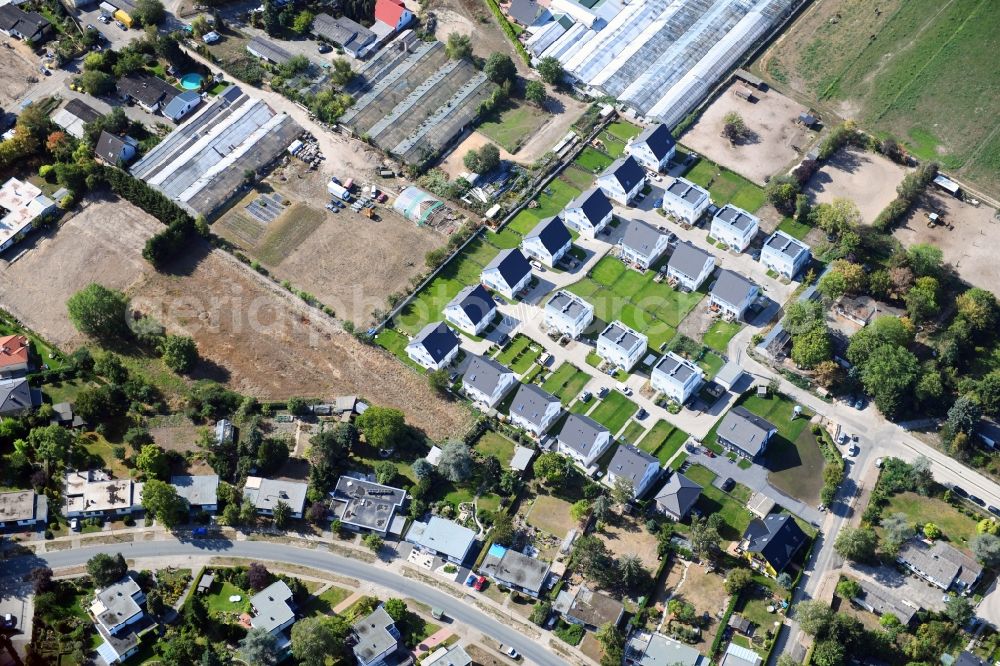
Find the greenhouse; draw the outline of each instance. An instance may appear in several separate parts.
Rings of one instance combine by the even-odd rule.
[[[425,191],[417,187],[411,186],[403,190],[393,203],[394,210],[409,220],[421,226],[431,223],[436,215],[444,210],[444,204]]]

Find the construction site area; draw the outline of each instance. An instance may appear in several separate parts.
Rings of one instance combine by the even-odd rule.
[[[408,164],[419,164],[439,154],[477,118],[480,105],[492,92],[494,85],[466,59],[452,60],[448,58],[444,44],[438,41],[422,42],[410,31],[406,31],[384,48],[361,69],[346,91],[356,99],[356,104],[341,117],[341,123],[355,135],[364,138],[394,157]]]

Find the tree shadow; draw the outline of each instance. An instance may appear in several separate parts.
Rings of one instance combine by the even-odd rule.
[[[231,377],[230,371],[223,366],[209,359],[200,357],[198,362],[192,371],[188,373],[188,377],[194,380],[211,380],[223,384],[228,383]]]
[[[212,247],[205,239],[192,233],[187,240],[183,250],[179,252],[158,269],[160,273],[176,276],[189,276],[193,274],[204,260],[212,253]]]

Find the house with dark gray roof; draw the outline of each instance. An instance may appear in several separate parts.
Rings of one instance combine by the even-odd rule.
[[[390,533],[397,534],[401,532],[405,518],[396,515],[401,509],[407,497],[405,490],[381,484],[358,475],[343,474],[338,480],[334,490],[330,494],[332,498],[334,514],[346,528],[361,532],[373,532],[384,536]]]
[[[514,550],[494,545],[490,550],[479,569],[480,574],[490,577],[499,584],[503,585],[536,598],[540,596],[544,588],[551,566],[549,562],[528,556]]]
[[[759,288],[749,280],[732,271],[723,269],[710,291],[710,303],[713,310],[718,310],[725,318],[740,321],[749,307],[753,304],[759,294]]]
[[[569,250],[572,245],[572,238],[561,217],[557,215],[540,221],[530,232],[524,236],[521,247],[525,254],[551,267],[555,266]]]
[[[375,33],[347,17],[335,18],[329,14],[321,13],[314,17],[312,25],[312,31],[314,35],[324,41],[342,46],[349,54],[356,58],[367,52],[374,44],[377,37]]]
[[[612,200],[622,205],[629,205],[646,185],[646,172],[632,156],[618,158],[597,178],[596,185]]]
[[[684,178],[676,177],[667,183],[663,194],[662,209],[670,216],[689,224],[694,224],[708,208],[711,203],[709,192],[705,189]]]
[[[613,217],[613,210],[611,202],[600,188],[593,187],[580,194],[565,207],[561,215],[566,225],[575,229],[583,236],[589,238],[595,238],[611,221]]]
[[[562,409],[559,399],[533,384],[522,384],[519,388],[510,407],[510,419],[513,424],[522,428],[538,438],[550,428],[561,415]]]
[[[28,412],[41,404],[42,400],[41,393],[36,390],[32,390],[26,377],[0,380],[0,416],[16,416]]]
[[[809,246],[778,229],[766,240],[762,248],[759,261],[769,269],[788,279],[792,279],[811,261],[811,252]]]
[[[148,113],[155,114],[181,92],[162,79],[146,72],[137,72],[128,74],[119,79],[116,84],[118,92],[124,99],[133,101]]]
[[[613,440],[611,433],[602,425],[587,416],[578,414],[570,414],[557,438],[557,451],[573,460],[585,470],[589,468],[607,451]]]
[[[672,351],[666,353],[654,366],[651,371],[650,378],[651,385],[656,391],[661,392],[679,405],[684,405],[701,387],[704,382],[704,373],[701,368],[691,361],[678,355]]]
[[[959,654],[952,663],[952,666],[990,666],[990,662],[989,662],[966,650]]]
[[[631,140],[625,149],[625,153],[632,156],[645,168],[655,172],[664,171],[676,153],[676,142],[668,127],[664,124],[660,123],[647,128]]]
[[[624,607],[621,602],[603,593],[591,589],[584,584],[577,587],[563,588],[559,593],[552,607],[566,622],[582,626],[587,630],[594,631],[607,624],[617,627],[624,613]]]
[[[79,139],[84,138],[84,125],[100,118],[101,114],[81,100],[75,98],[69,100],[62,108],[52,113],[51,118],[54,123],[73,136]]]
[[[732,249],[742,252],[749,246],[759,230],[759,218],[731,204],[727,204],[718,210],[712,220],[709,234],[718,241],[722,241]]]
[[[450,365],[457,355],[460,349],[460,341],[452,329],[442,322],[430,322],[406,345],[406,352],[410,359],[422,367],[434,371],[439,370]]]
[[[668,262],[667,271],[668,277],[679,286],[690,291],[696,291],[715,269],[715,256],[695,246],[689,242],[680,242],[676,247]]]
[[[768,514],[764,519],[756,518],[752,520],[745,531],[739,547],[753,568],[773,577],[778,576],[792,561],[795,556],[808,542],[808,537],[789,514]]]
[[[37,12],[26,12],[14,3],[0,5],[0,31],[8,36],[25,41],[36,43],[41,41],[49,35],[51,26],[50,22]]]
[[[669,235],[660,231],[647,223],[637,220],[629,220],[622,238],[619,243],[621,260],[642,270],[649,269],[667,250],[669,242]]]
[[[446,320],[460,330],[472,336],[479,336],[492,322],[496,315],[496,303],[488,291],[480,284],[465,286],[445,307],[443,313]]]
[[[546,327],[575,339],[581,335],[594,320],[594,307],[577,295],[565,290],[558,290],[544,306],[544,322]]]
[[[862,579],[858,581],[862,593],[857,597],[852,598],[851,601],[866,610],[880,616],[891,614],[901,621],[903,627],[908,627],[920,608],[908,603],[897,597],[882,585]]]
[[[646,350],[648,340],[647,336],[627,326],[620,321],[616,320],[608,324],[598,337],[596,345],[596,353],[605,361],[628,372],[634,367]]]
[[[741,406],[737,406],[730,410],[722,420],[717,430],[717,440],[719,444],[738,455],[748,459],[753,460],[764,453],[770,440],[777,432],[777,428],[771,423]]]
[[[541,22],[549,16],[549,11],[536,0],[512,0],[507,11],[508,16],[516,22],[526,28],[531,27]]]
[[[254,36],[244,48],[252,55],[260,59],[280,66],[289,62],[292,58],[292,54],[283,48],[272,42],[259,36]]]
[[[657,493],[654,499],[657,508],[660,512],[676,521],[682,521],[688,514],[701,495],[702,487],[679,472],[675,472]]]
[[[911,538],[899,551],[896,560],[914,574],[945,591],[952,591],[967,595],[980,579],[983,568],[977,561],[949,544],[940,540],[930,543],[918,538]]]
[[[619,479],[627,481],[632,485],[634,499],[642,497],[659,476],[661,471],[658,459],[632,445],[623,445],[618,447],[607,469],[606,483],[613,487]]]
[[[122,137],[102,130],[95,148],[95,155],[101,161],[111,166],[121,166],[130,161],[136,155],[137,141],[131,137],[127,136]]]
[[[465,560],[475,542],[476,532],[455,522],[436,516],[431,516],[427,522],[414,521],[407,532],[405,537],[406,541],[415,545],[425,551],[455,564],[462,564]]]
[[[219,483],[219,475],[179,475],[170,477],[170,483],[174,488],[179,496],[187,502],[191,511],[196,512],[201,511],[213,513],[217,510],[218,499],[217,494]]]
[[[501,251],[484,269],[481,274],[481,281],[487,288],[496,291],[509,299],[513,299],[528,286],[532,278],[531,267],[528,261],[517,248]]]
[[[515,373],[505,366],[490,358],[476,355],[472,357],[462,379],[463,389],[466,394],[472,401],[484,404],[490,408],[494,407],[505,398],[518,382]]]

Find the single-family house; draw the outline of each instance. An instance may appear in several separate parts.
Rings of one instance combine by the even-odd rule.
[[[385,25],[389,30],[388,35],[403,29],[413,21],[413,15],[405,6],[402,0],[376,0],[374,13],[376,22]]]
[[[481,281],[487,288],[496,291],[509,299],[513,299],[529,285],[532,276],[530,263],[517,248],[502,251],[482,270]]]
[[[720,662],[720,666],[760,666],[763,662],[763,658],[750,648],[739,645],[734,642],[730,642]]]
[[[664,394],[679,405],[684,405],[700,388],[704,382],[704,371],[693,362],[670,351],[665,354],[653,367],[650,374],[650,383],[655,390]]]
[[[29,368],[30,354],[30,341],[26,336],[18,334],[0,337],[0,378],[9,378],[26,374]]]
[[[668,277],[676,281],[681,288],[691,291],[696,291],[714,270],[715,264],[715,257],[711,254],[696,247],[689,242],[678,243],[668,263],[667,270]]]
[[[670,236],[660,231],[647,223],[637,220],[630,220],[627,224],[625,231],[619,244],[620,248],[620,257],[622,261],[643,270],[649,269],[664,253],[668,248]]]
[[[675,177],[666,185],[663,196],[662,207],[667,214],[679,220],[693,225],[708,208],[711,203],[709,192],[705,189],[681,177]]]
[[[252,628],[265,630],[277,638],[276,648],[283,651],[290,647],[290,640],[284,632],[292,626],[296,620],[293,593],[283,580],[277,580],[250,598],[251,613],[250,624]]]
[[[865,580],[858,580],[861,590],[860,595],[851,599],[852,602],[874,614],[881,616],[892,614],[899,620],[904,627],[908,627],[920,608],[908,603],[897,597],[882,585]]]
[[[565,224],[577,230],[582,236],[593,239],[610,223],[613,217],[613,207],[604,191],[594,186],[580,194],[565,207],[561,215]]]
[[[246,45],[246,51],[257,58],[276,65],[283,65],[288,63],[293,57],[290,52],[271,41],[259,36],[254,36]]]
[[[722,420],[717,430],[717,440],[719,444],[738,455],[753,461],[764,453],[770,440],[777,432],[777,428],[765,419],[753,413],[740,405],[730,410]]]
[[[109,665],[123,662],[139,650],[140,644],[135,629],[141,626],[146,618],[142,605],[146,600],[145,594],[130,574],[115,583],[97,591],[89,609],[101,640],[96,653]]]
[[[31,183],[14,178],[9,178],[0,189],[0,252],[7,249],[26,235],[30,230],[34,221],[56,211],[58,207],[53,200],[43,194],[39,188]]]
[[[555,330],[574,339],[580,336],[594,320],[594,307],[577,295],[565,290],[558,290],[544,307],[544,322],[547,329]]]
[[[622,205],[629,205],[646,185],[646,172],[632,156],[618,158],[597,178],[596,185],[612,200]]]
[[[655,172],[663,172],[674,157],[676,150],[676,142],[670,131],[665,124],[660,123],[647,128],[629,142],[625,149],[625,153],[631,156],[645,168]]]
[[[272,515],[276,506],[281,502],[289,506],[292,518],[301,519],[304,510],[308,484],[300,482],[249,476],[244,485],[244,500],[252,504],[260,515]]]
[[[202,97],[196,91],[184,91],[168,102],[162,109],[162,114],[177,124],[202,102]]]
[[[767,239],[762,248],[759,261],[769,269],[788,279],[792,279],[811,261],[811,252],[809,246],[778,229]]]
[[[864,327],[874,318],[878,311],[878,305],[876,300],[867,294],[843,294],[834,302],[833,309],[836,314],[859,326]]]
[[[405,540],[427,552],[444,559],[454,564],[461,565],[466,559],[476,540],[476,532],[455,522],[436,516],[431,516],[427,522],[414,521],[405,536]]]
[[[128,136],[121,137],[102,130],[95,148],[95,154],[98,159],[106,164],[113,166],[120,166],[126,164],[135,156],[138,144],[136,140]]]
[[[626,641],[624,666],[710,666],[711,660],[701,654],[694,648],[659,633],[650,633],[643,630],[636,630],[631,633]]]
[[[377,483],[373,480],[345,474],[339,478],[334,490],[330,493],[334,504],[334,513],[345,528],[364,533],[376,533],[384,536],[388,534],[400,534],[406,519],[396,513],[401,510],[407,496],[405,490]]]
[[[376,34],[348,17],[341,17],[335,18],[326,12],[315,15],[312,26],[312,31],[315,36],[326,42],[342,46],[347,53],[356,58],[360,57],[373,48],[376,41]]]
[[[18,490],[0,493],[0,531],[12,531],[45,527],[48,523],[48,508],[47,497],[43,494],[38,494],[30,490]]]
[[[760,293],[757,286],[741,275],[729,270],[723,269],[710,291],[710,303],[713,309],[718,309],[725,318],[738,321],[742,319],[746,311],[755,301]]]
[[[763,518],[754,518],[747,527],[739,547],[753,568],[773,577],[777,577],[792,561],[795,556],[807,543],[808,537],[789,514],[770,514]]]
[[[494,407],[504,399],[517,383],[517,377],[513,371],[496,361],[488,357],[476,355],[472,357],[462,379],[463,389],[466,394],[472,401],[484,404],[490,408]]]
[[[990,662],[966,650],[965,650],[956,657],[951,666],[990,666]]]
[[[72,471],[67,473],[64,480],[64,514],[66,518],[81,517],[94,517],[113,518],[130,515],[143,510],[142,503],[142,490],[144,484],[127,479],[113,479],[99,469],[88,471]]]
[[[422,367],[434,371],[439,370],[450,365],[457,355],[460,349],[460,341],[452,329],[443,322],[430,322],[419,333],[410,340],[405,349],[409,358]]]
[[[18,416],[24,414],[40,405],[42,401],[40,390],[30,388],[27,377],[23,377],[0,379],[0,416]]]
[[[657,510],[675,521],[681,521],[686,517],[701,495],[702,487],[679,472],[674,472],[657,494],[654,499]]]
[[[450,645],[452,646],[440,647],[429,655],[421,662],[422,666],[471,666],[473,661],[462,645]]]
[[[74,98],[69,100],[63,107],[52,113],[51,118],[53,122],[71,135],[79,139],[84,138],[84,126],[88,123],[95,121],[102,116],[99,112],[79,99]]]
[[[913,538],[903,545],[897,556],[897,561],[917,576],[946,591],[952,591],[965,595],[969,594],[979,580],[982,574],[982,566],[974,559],[944,541],[937,541],[930,543],[918,538]]]
[[[603,360],[628,372],[634,367],[646,350],[648,340],[647,336],[632,329],[620,321],[616,320],[608,324],[598,337],[596,347],[596,352]]]
[[[717,211],[711,222],[710,234],[713,238],[726,244],[729,248],[742,252],[749,246],[759,230],[759,218],[731,204],[727,204]]]
[[[572,245],[572,238],[561,217],[557,215],[540,221],[524,238],[521,244],[521,248],[525,254],[551,267],[555,266],[569,250]]]
[[[22,10],[15,2],[0,5],[0,32],[10,37],[37,44],[49,35],[51,26],[50,22],[37,12],[29,12]]]
[[[559,399],[533,384],[522,384],[518,389],[510,408],[510,419],[513,424],[524,429],[534,436],[539,437],[550,428],[561,415],[562,409]]]
[[[612,435],[607,428],[587,416],[576,414],[570,414],[557,438],[557,451],[573,460],[586,470],[592,466],[607,450],[613,441]]]
[[[395,664],[396,660],[389,661],[399,648],[401,636],[392,618],[380,604],[373,612],[353,625],[353,630],[355,641],[352,649],[359,666],[387,666],[391,663]]]
[[[219,475],[179,475],[171,477],[170,482],[179,496],[185,500],[188,504],[190,511],[195,512],[201,512],[214,513],[218,507],[218,501],[217,496],[219,484]]]
[[[548,9],[536,0],[512,0],[507,10],[507,15],[517,23],[526,28],[530,28],[543,21],[549,14]]]
[[[608,467],[606,480],[609,485],[613,486],[620,480],[628,481],[631,485],[633,490],[633,497],[637,499],[642,497],[659,476],[661,471],[658,459],[632,445],[623,445],[618,447]]]
[[[544,588],[551,566],[549,562],[525,555],[512,549],[502,547],[498,544],[494,544],[488,552],[479,569],[480,574],[490,577],[497,583],[536,598],[540,596]]]
[[[624,613],[624,607],[621,602],[607,595],[589,588],[585,583],[575,588],[563,588],[558,594],[552,607],[566,622],[581,626],[590,631],[594,631],[608,624],[617,627]]]
[[[445,307],[443,313],[446,320],[460,330],[472,336],[479,336],[492,322],[496,315],[496,302],[486,289],[480,284],[464,287]]]
[[[137,72],[124,75],[117,83],[117,89],[123,99],[133,101],[148,113],[155,114],[179,95],[180,91],[155,75],[144,72]]]

